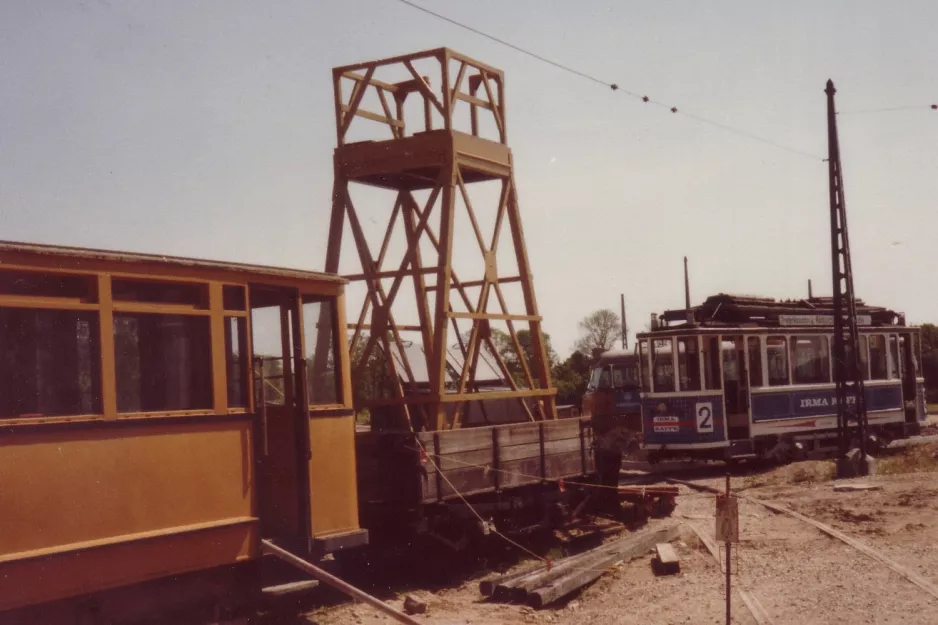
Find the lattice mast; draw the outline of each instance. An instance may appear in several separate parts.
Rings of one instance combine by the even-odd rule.
[[[833,362],[838,406],[838,434],[840,458],[845,458],[849,447],[852,430],[851,424],[855,422],[861,457],[861,467],[865,467],[866,449],[867,415],[865,397],[864,377],[861,372],[860,346],[857,324],[857,312],[854,291],[843,182],[834,96],[836,92],[832,81],[828,79],[825,92],[827,96],[829,185],[830,203],[834,330]]]
[[[333,68],[337,139],[334,157],[335,182],[325,271],[339,273],[346,223],[354,241],[353,265],[360,270],[345,275],[354,284],[363,284],[367,292],[356,318],[350,319],[353,384],[357,384],[376,357],[386,368],[390,397],[356,397],[356,409],[389,410],[395,417],[383,427],[438,430],[447,427],[460,427],[467,400],[516,398],[520,421],[556,417],[555,402],[518,205],[511,155],[507,142],[503,72],[443,47],[398,57]],[[477,216],[483,200],[472,201],[474,186],[485,181],[500,186],[491,231],[485,234]],[[504,380],[506,391],[480,393],[476,378],[482,350]],[[391,191],[387,206],[355,206],[350,190],[360,184]],[[455,266],[454,246],[468,243],[476,256],[473,276]],[[499,273],[498,250],[509,246],[517,270],[513,276]],[[366,220],[386,225],[381,243],[368,241],[361,223]],[[390,260],[389,242],[403,230],[403,254],[397,264]],[[457,232],[457,214],[464,210],[472,231]],[[422,346],[422,350],[410,349],[406,336]],[[454,366],[446,351],[462,355]],[[495,337],[493,324],[506,328]],[[504,357],[507,345],[517,357]],[[506,294],[506,289],[519,287],[520,293]],[[521,311],[508,310],[518,300]],[[366,110],[366,101],[379,110]]]

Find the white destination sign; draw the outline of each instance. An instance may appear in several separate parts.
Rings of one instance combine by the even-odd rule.
[[[783,326],[830,326],[834,325],[834,317],[831,315],[809,315],[779,315],[779,323]],[[870,315],[857,315],[857,325],[872,325],[872,319]]]

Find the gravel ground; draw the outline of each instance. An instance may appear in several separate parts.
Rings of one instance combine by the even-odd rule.
[[[851,623],[926,625],[938,624],[938,600],[885,566],[796,518],[776,513],[748,500],[740,501],[740,543],[733,556],[734,585],[755,594],[774,624],[805,625]],[[650,569],[651,555],[619,566],[587,588],[559,604],[537,612],[524,606],[486,603],[478,592],[478,581],[486,575],[482,572],[457,586],[425,595],[429,612],[415,618],[430,625],[503,623],[511,625],[528,623],[620,625],[724,623],[724,573],[689,528],[675,544],[681,558],[681,573],[657,578]],[[861,480],[882,490],[843,493],[833,491],[830,462],[802,462],[766,472],[733,479],[733,488],[745,495],[782,504],[843,531],[938,584],[938,473],[931,472],[876,476]],[[714,497],[683,487],[672,520],[694,524],[712,538]],[[321,625],[392,623],[390,619],[365,606],[345,604],[306,614],[305,622]],[[733,623],[756,623],[742,602],[734,592]],[[698,482],[722,489],[724,479],[707,479]],[[403,594],[388,601],[399,609],[403,602]]]

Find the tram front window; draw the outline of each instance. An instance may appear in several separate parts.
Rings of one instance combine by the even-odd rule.
[[[607,365],[598,367],[592,371],[587,390],[606,389],[615,389],[639,386],[637,367],[625,365]]]
[[[609,378],[608,369],[603,367],[596,367],[592,372],[588,386],[588,390],[592,391],[601,388],[609,388]]]

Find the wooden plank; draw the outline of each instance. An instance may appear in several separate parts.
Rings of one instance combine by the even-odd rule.
[[[455,93],[455,98],[466,102],[472,105],[478,106],[491,111],[494,110],[494,106],[489,102],[480,98],[466,94],[462,92]]]
[[[502,463],[501,484],[502,489],[512,488],[525,485],[541,482],[540,471],[540,457],[534,457],[511,461]]]
[[[659,543],[655,545],[656,558],[653,562],[656,574],[663,575],[677,574],[680,570],[680,560],[674,548],[668,543]]]
[[[519,569],[513,572],[506,574],[499,574],[481,581],[479,585],[480,593],[485,596],[491,596],[498,584],[506,583],[524,576],[541,569],[545,568],[545,564],[541,562],[536,563]]]
[[[524,423],[502,426],[498,428],[499,441],[500,447],[505,448],[512,446],[536,443],[539,441],[539,431],[537,423]]]
[[[528,595],[528,604],[536,608],[541,608],[563,597],[602,576],[611,564],[619,560],[629,560],[643,555],[658,542],[674,540],[679,534],[679,525],[674,525],[659,530],[637,534],[622,541],[621,548],[591,560],[582,567],[571,567],[571,572],[543,587],[536,589]]]
[[[540,321],[543,319],[538,315],[517,315],[493,313],[471,312],[450,312],[447,317],[454,318],[500,320],[523,321]]]
[[[585,473],[579,449],[571,452],[546,456],[544,460],[545,466],[545,478],[554,480],[559,479],[579,476]]]
[[[758,625],[771,625],[772,621],[765,609],[758,600],[756,596],[749,591],[744,589],[737,589],[737,592]]]
[[[572,438],[577,438],[580,436],[581,424],[581,419],[568,419],[549,421],[544,422],[545,439],[550,440],[554,440]]]
[[[404,128],[404,122],[377,114],[370,111],[361,109],[360,108],[354,111],[354,115],[391,126],[394,128]],[[343,106],[342,111],[347,114],[350,110],[348,106]]]
[[[98,274],[98,296],[100,304],[99,323],[99,332],[101,349],[100,353],[101,395],[103,417],[113,419],[117,417],[116,373],[114,327],[112,304],[111,276],[107,274]]]
[[[395,94],[399,90],[399,86],[388,83],[372,78],[369,83],[379,89]],[[350,79],[360,83],[366,79],[363,75],[349,71],[341,74],[342,77]]]
[[[221,414],[228,410],[227,370],[227,363],[225,341],[225,314],[223,308],[223,285],[219,282],[210,282],[209,288],[211,360],[213,388],[213,407],[216,413]]]
[[[491,467],[494,461],[493,454],[494,450],[490,447],[481,449],[447,454],[441,451],[441,457],[432,457],[433,462],[444,472],[475,466],[476,467]],[[428,472],[432,473],[436,471],[436,467],[432,463],[428,463],[426,467]]]
[[[262,588],[262,592],[264,596],[272,597],[276,598],[293,595],[319,587],[319,580],[301,580],[293,582],[272,586]]]
[[[494,479],[493,472],[483,468],[465,467],[460,469],[454,469],[443,473],[446,479],[441,480],[442,498],[445,500],[458,498],[460,494],[465,496],[494,491]],[[424,495],[423,502],[437,502],[437,490],[434,484],[435,480],[431,478],[427,482],[427,489]]]

